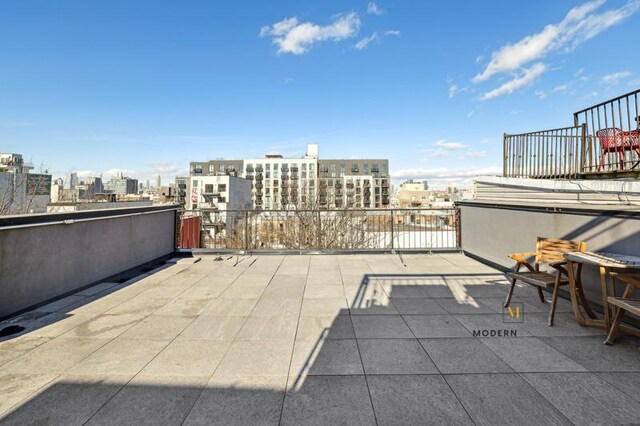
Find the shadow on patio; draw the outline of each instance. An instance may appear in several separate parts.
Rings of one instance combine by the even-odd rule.
[[[640,416],[640,342],[626,337],[613,347],[602,346],[603,331],[577,326],[566,300],[560,303],[556,327],[546,327],[547,307],[540,304],[534,291],[524,287],[517,288],[514,301],[521,303],[525,322],[504,322],[502,303],[506,295],[506,283],[501,274],[461,255],[405,256],[404,262],[391,255],[351,256],[265,256],[238,263],[231,259],[220,262],[179,263],[139,277],[134,283],[112,284],[46,309],[56,311],[40,316],[32,312],[23,316],[26,334],[0,342],[0,414],[3,424],[460,424],[493,424],[512,421],[528,424],[634,423]],[[510,330],[506,337],[482,337],[482,330]]]

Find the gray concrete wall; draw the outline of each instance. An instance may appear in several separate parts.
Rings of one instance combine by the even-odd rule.
[[[586,241],[588,251],[601,251],[640,256],[640,211],[620,211],[592,206],[582,208],[574,206],[569,208],[528,206],[477,202],[460,202],[462,249],[469,254],[482,258],[507,268],[513,268],[515,263],[506,256],[511,253],[528,252],[534,251],[537,236]],[[599,277],[595,268],[586,267],[583,272],[583,279],[588,299],[601,304]]]
[[[171,253],[175,250],[175,205],[162,208],[150,207],[104,210],[97,212],[82,212],[59,215],[44,214],[24,217],[0,218],[0,318],[4,317],[138,266]],[[59,224],[60,220],[75,220],[75,223]]]

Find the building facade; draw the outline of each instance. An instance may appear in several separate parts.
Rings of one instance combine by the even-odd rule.
[[[431,205],[430,194],[426,181],[422,182],[416,182],[409,180],[402,183],[398,195],[399,203],[399,207],[403,208],[414,207],[428,207]]]
[[[190,166],[191,176],[220,175],[237,176],[251,181],[251,208],[266,210],[305,208],[333,209],[352,208],[387,208],[389,204],[389,195],[390,181],[388,160],[381,159],[359,160],[322,160],[318,158],[318,144],[307,144],[307,154],[301,158],[285,158],[280,155],[267,155],[263,158],[257,158],[241,160],[214,160],[206,162],[192,162]]]
[[[108,192],[119,195],[136,194],[138,193],[138,181],[139,180],[123,176],[121,172],[113,178],[103,184],[103,191]]]
[[[32,167],[24,162],[21,154],[0,153],[0,215],[15,214],[37,213],[46,212],[47,206],[50,201],[52,182],[51,175],[44,173],[31,173]]]
[[[247,210],[251,208],[251,182],[240,177],[225,175],[217,176],[202,176],[180,177],[176,178],[177,199],[184,207],[187,212],[196,211],[201,216],[203,229],[209,238],[216,238],[227,235],[231,235],[237,221],[242,215],[241,210]]]

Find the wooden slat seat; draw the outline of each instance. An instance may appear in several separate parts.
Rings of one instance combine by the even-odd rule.
[[[560,286],[569,284],[568,273],[564,266],[566,262],[563,257],[564,253],[586,251],[586,246],[584,242],[538,237],[535,252],[511,254],[509,257],[517,262],[514,272],[507,275],[512,282],[504,306],[508,307],[518,280],[537,287],[539,297],[542,303],[547,303],[542,291],[543,288],[553,288],[551,303],[551,309],[548,321],[549,326],[553,325],[557,299]],[[556,270],[552,272],[539,270],[542,263]],[[528,259],[533,257],[535,261],[533,266]],[[519,271],[523,266],[527,271]]]
[[[612,271],[611,276],[615,279],[617,279],[627,284],[625,289],[623,292],[622,297],[615,297],[611,296],[607,298],[608,303],[617,307],[608,335],[604,343],[607,344],[613,344],[619,332],[622,319],[625,311],[640,316],[640,299],[635,299],[631,298],[635,290],[640,289],[640,274],[619,274]]]
[[[619,297],[608,297],[609,304],[614,305],[626,311],[636,315],[640,315],[640,299],[626,299]]]
[[[537,271],[527,272],[509,273],[508,276],[513,279],[514,278],[537,287],[548,288],[553,288],[555,284],[557,278],[557,274],[553,274],[549,272]],[[565,285],[569,283],[567,278],[560,278],[560,285]]]

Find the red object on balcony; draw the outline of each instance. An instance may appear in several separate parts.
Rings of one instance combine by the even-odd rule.
[[[615,128],[607,128],[599,130],[596,133],[602,148],[602,153],[598,168],[598,172],[602,170],[606,156],[610,153],[618,153],[620,162],[619,166],[619,170],[624,169],[624,152],[635,150],[640,156],[640,147],[638,139],[638,131],[632,131],[626,132],[614,127]]]
[[[182,217],[180,225],[180,248],[200,248],[200,238],[201,218],[198,216],[191,217]]]

